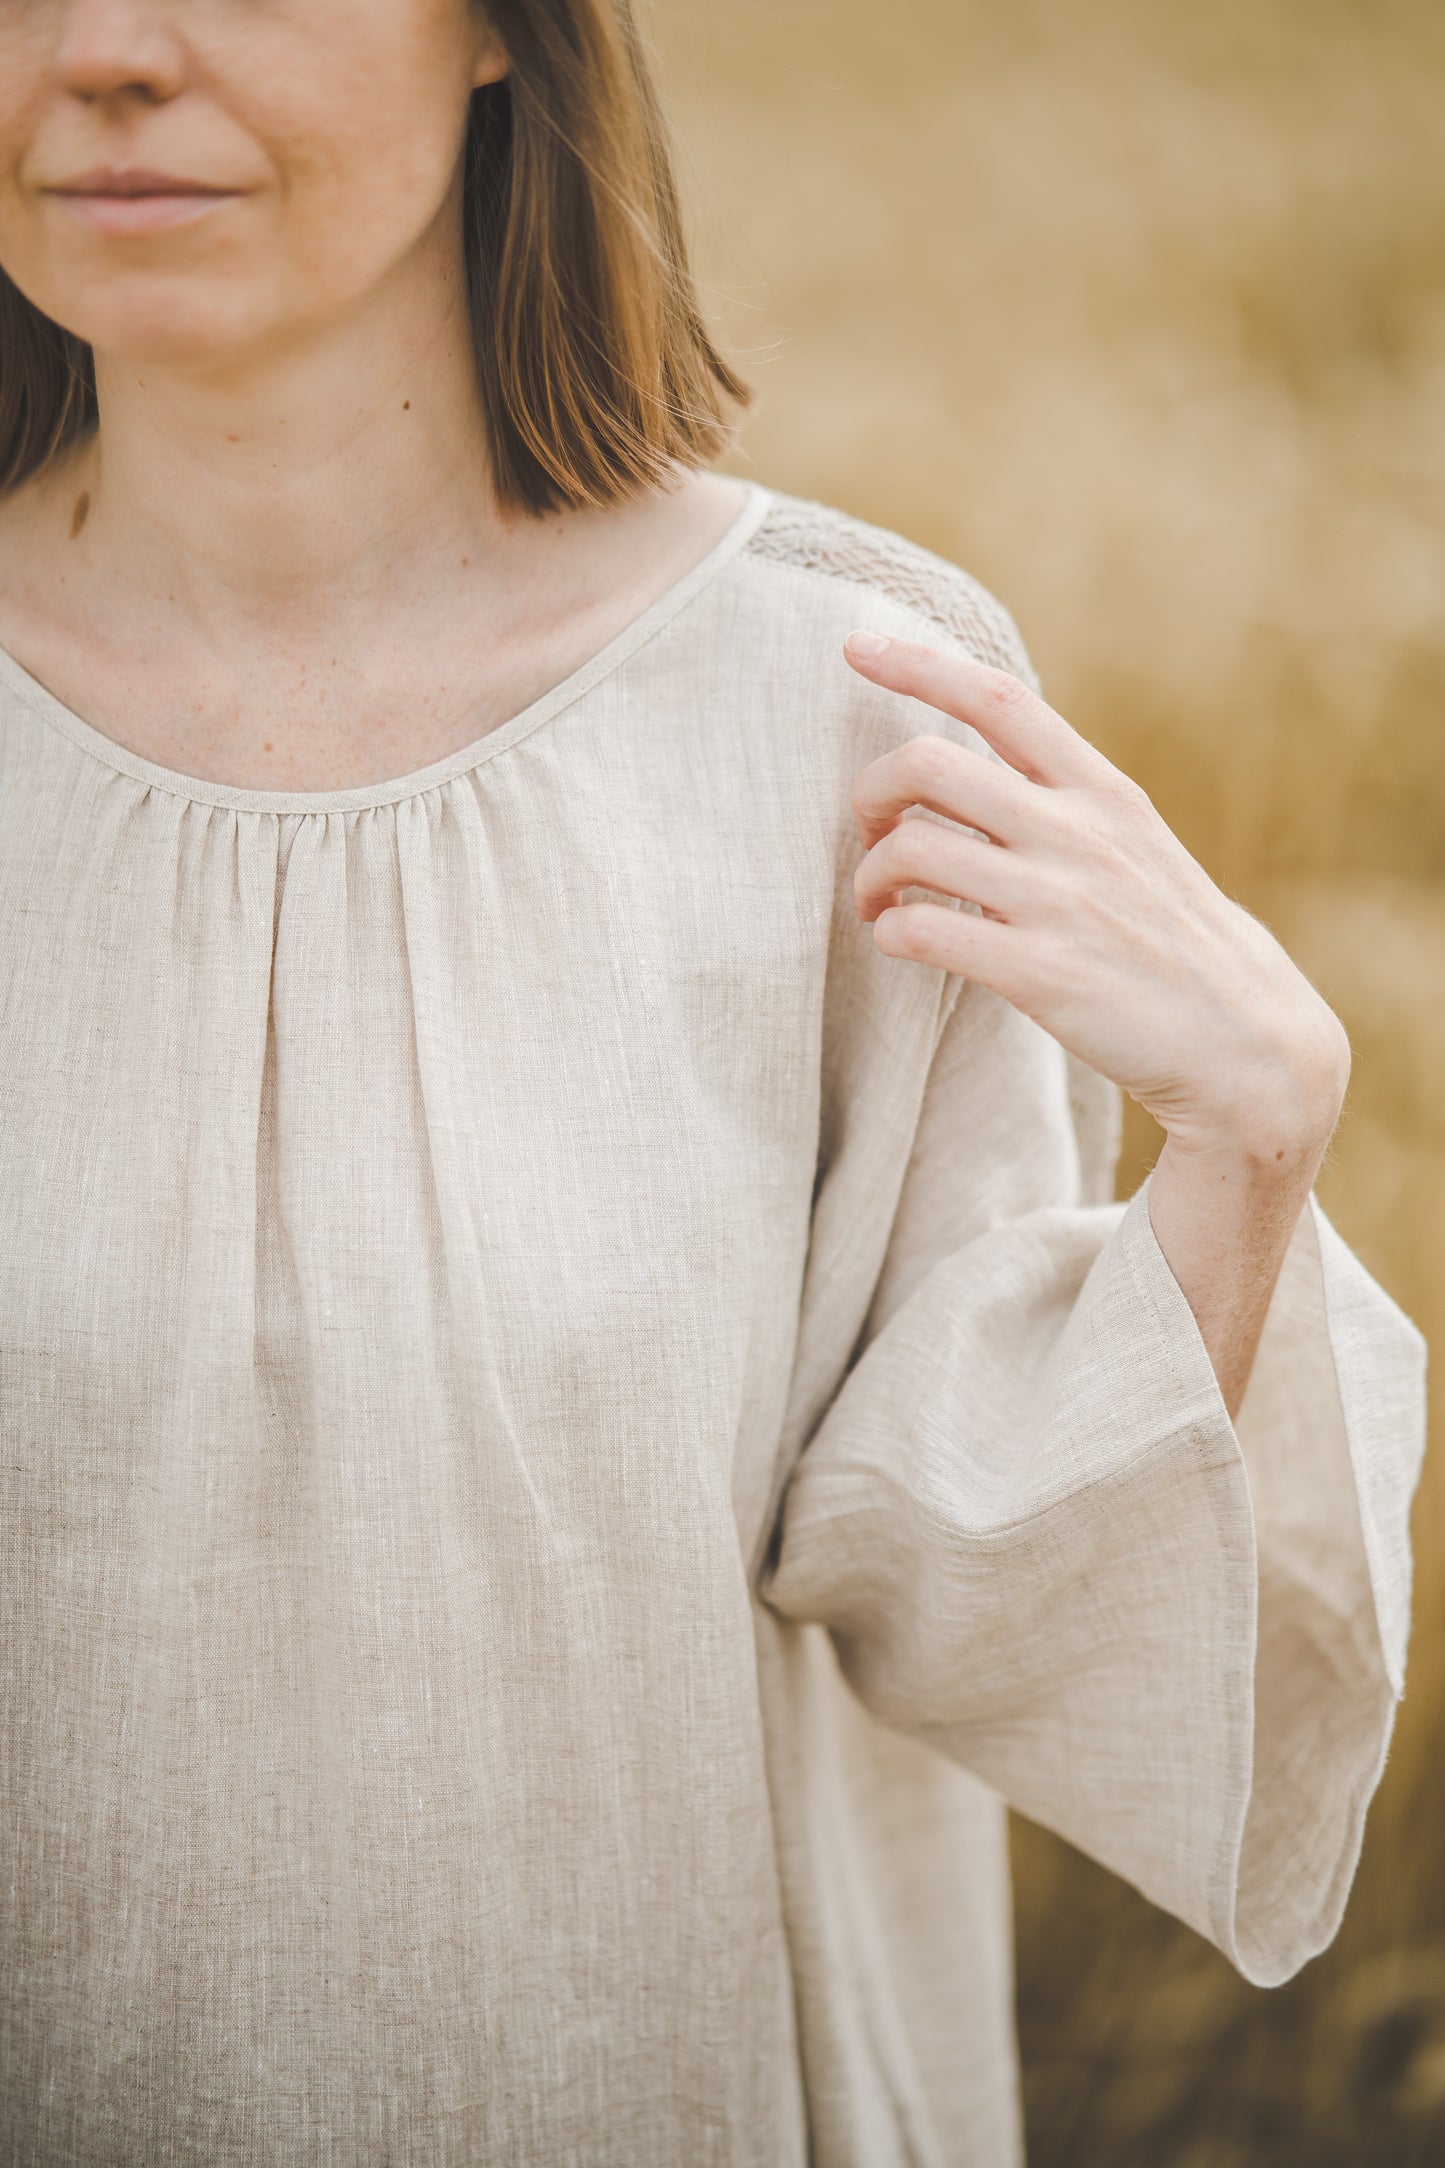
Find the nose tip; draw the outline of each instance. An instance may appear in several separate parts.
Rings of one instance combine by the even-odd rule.
[[[187,58],[185,42],[173,8],[157,6],[153,0],[72,0],[62,10],[54,63],[57,82],[74,95],[91,100],[129,95],[153,102],[175,97],[186,80]]]

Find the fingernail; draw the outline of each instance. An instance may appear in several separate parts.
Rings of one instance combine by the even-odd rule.
[[[855,655],[862,659],[872,659],[882,653],[890,644],[887,638],[868,631],[854,631],[848,635],[845,645]]]

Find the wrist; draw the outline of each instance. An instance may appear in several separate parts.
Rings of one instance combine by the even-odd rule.
[[[1209,1114],[1166,1124],[1166,1147],[1172,1158],[1237,1166],[1255,1177],[1313,1181],[1343,1110],[1349,1080],[1351,1056],[1348,1037],[1338,1019],[1325,1006],[1315,1042],[1308,1055],[1275,1062],[1251,1080],[1236,1079],[1228,1099]]]
[[[1296,1138],[1286,1141],[1274,1132],[1223,1131],[1213,1136],[1167,1134],[1155,1165],[1154,1186],[1182,1189],[1206,1198],[1230,1190],[1240,1196],[1302,1200],[1312,1189],[1327,1148],[1328,1134],[1311,1140]]]
[[[1311,1187],[1328,1148],[1344,1101],[1325,1093],[1296,1098],[1282,1093],[1236,1104],[1211,1122],[1168,1130],[1160,1156],[1174,1166],[1212,1174],[1219,1179],[1241,1178],[1252,1186]]]

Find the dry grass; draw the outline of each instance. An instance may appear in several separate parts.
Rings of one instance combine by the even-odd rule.
[[[1432,1338],[1445,1343],[1445,157],[1445,14],[1434,0],[1179,1],[947,0],[653,0],[648,15],[675,124],[699,267],[717,328],[761,391],[734,467],[891,525],[979,572],[1015,610],[1055,704],[1140,780],[1215,878],[1275,929],[1346,1020],[1356,1051],[1352,1096],[1319,1190],[1341,1232]],[[1435,1454],[1416,1509],[1417,1605],[1408,1694],[1345,1928],[1335,1948],[1272,1996],[1247,1989],[1209,1949],[1038,1831],[1019,1830],[1020,1999],[1034,2168],[1293,2168],[1445,2161],[1445,1830],[1439,1782],[1445,1678],[1445,1475]],[[1122,1191],[1141,1179],[1158,1136],[1131,1108]]]

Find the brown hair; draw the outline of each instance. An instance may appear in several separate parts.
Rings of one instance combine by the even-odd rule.
[[[472,96],[464,157],[464,243],[473,343],[499,501],[505,508],[541,514],[563,506],[618,504],[660,480],[670,463],[704,466],[728,447],[738,424],[723,415],[721,395],[746,409],[754,395],[717,352],[702,321],[687,259],[666,128],[629,0],[486,0],[511,72]],[[0,268],[0,494],[17,486],[97,425],[92,348],[35,308]]]

